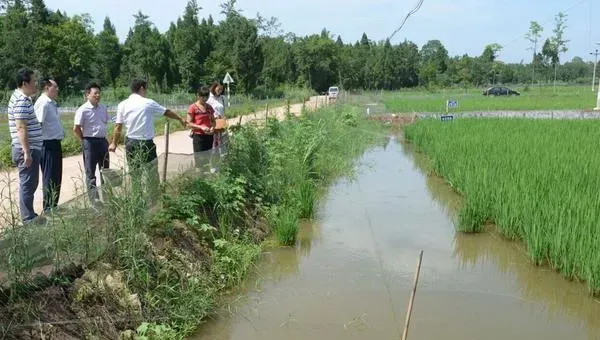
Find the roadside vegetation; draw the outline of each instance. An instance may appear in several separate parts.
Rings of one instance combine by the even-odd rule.
[[[569,279],[586,281],[591,293],[598,295],[600,291],[600,218],[598,212],[600,197],[597,192],[600,181],[596,171],[600,166],[600,159],[595,157],[597,141],[600,137],[600,122],[596,120],[588,121],[578,120],[476,119],[461,119],[449,122],[427,119],[405,127],[406,138],[430,158],[433,170],[447,181],[450,186],[465,198],[458,216],[457,228],[464,232],[481,232],[484,226],[493,223],[501,234],[511,240],[521,240],[525,242],[530,257],[537,265],[548,265]]]
[[[239,283],[261,254],[263,245],[276,241],[280,246],[295,246],[299,219],[314,217],[314,205],[322,189],[340,176],[351,175],[355,159],[381,136],[382,124],[361,118],[362,111],[352,107],[332,106],[301,117],[290,117],[283,123],[271,118],[262,126],[248,125],[237,127],[219,173],[209,177],[200,177],[192,170],[179,178],[162,186],[163,194],[158,198],[148,194],[137,172],[128,176],[120,187],[112,188],[102,210],[97,214],[85,206],[67,208],[52,218],[48,226],[22,228],[14,221],[4,232],[0,241],[0,279],[4,283],[0,289],[0,335],[8,337],[82,338],[91,337],[106,339],[180,339],[194,331],[203,318],[211,313],[218,295]],[[39,271],[51,271],[50,275],[30,275]]]

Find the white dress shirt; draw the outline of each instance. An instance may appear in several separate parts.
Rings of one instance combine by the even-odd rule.
[[[141,96],[137,94],[131,94],[129,98],[123,101],[118,105],[116,117],[116,124],[122,124],[127,128],[126,137],[128,138],[138,140],[150,140],[154,138],[155,134],[154,121],[154,117],[164,115],[166,108],[160,105],[153,100]]]
[[[62,140],[65,135],[64,130],[61,123],[56,101],[50,98],[43,92],[36,101],[34,107],[35,114],[42,127],[42,136],[43,140]]]

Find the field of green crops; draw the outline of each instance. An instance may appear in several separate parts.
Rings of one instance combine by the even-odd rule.
[[[557,86],[556,93],[552,86],[526,88],[522,87],[509,87],[520,92],[520,96],[508,96],[489,97],[482,95],[483,88],[477,89],[445,89],[432,91],[422,90],[409,90],[384,94],[384,101],[388,112],[404,113],[423,112],[444,112],[446,108],[446,101],[450,99],[458,101],[458,108],[452,110],[456,112],[508,110],[522,111],[527,110],[566,110],[570,109],[589,110],[595,107],[597,94],[591,91],[591,87],[581,86]]]
[[[600,294],[600,158],[597,153],[600,142],[600,121],[570,121],[511,119],[460,119],[450,122],[441,122],[437,120],[424,120],[407,127],[405,131],[407,139],[430,158],[433,169],[465,198],[458,216],[458,229],[465,232],[480,232],[485,223],[494,222],[502,234],[510,239],[522,240],[526,243],[529,254],[536,264],[547,264],[564,274],[568,278],[584,279],[593,293]]]

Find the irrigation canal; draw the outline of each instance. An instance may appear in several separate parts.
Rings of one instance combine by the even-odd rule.
[[[278,248],[268,251],[244,286],[233,294],[216,316],[206,322],[192,340],[254,340],[309,339],[346,340],[359,339],[400,339],[419,252],[424,249],[423,263],[408,336],[410,340],[453,339],[561,339],[600,339],[600,303],[588,295],[584,285],[566,281],[558,273],[531,265],[521,244],[504,241],[492,232],[476,235],[465,235],[455,232],[454,222],[458,198],[439,178],[426,176],[425,159],[391,136],[386,144],[374,148],[362,157],[358,176],[353,181],[341,180],[330,188],[319,206],[316,221],[303,224],[297,246],[293,249]]]

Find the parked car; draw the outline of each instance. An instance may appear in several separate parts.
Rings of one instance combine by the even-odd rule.
[[[517,91],[513,90],[506,87],[491,87],[485,90],[484,90],[482,94],[485,95],[495,96],[506,95],[515,95],[519,96],[521,94]]]
[[[335,86],[333,86],[328,89],[328,94],[327,94],[329,99],[336,99],[339,93],[339,88]]]

